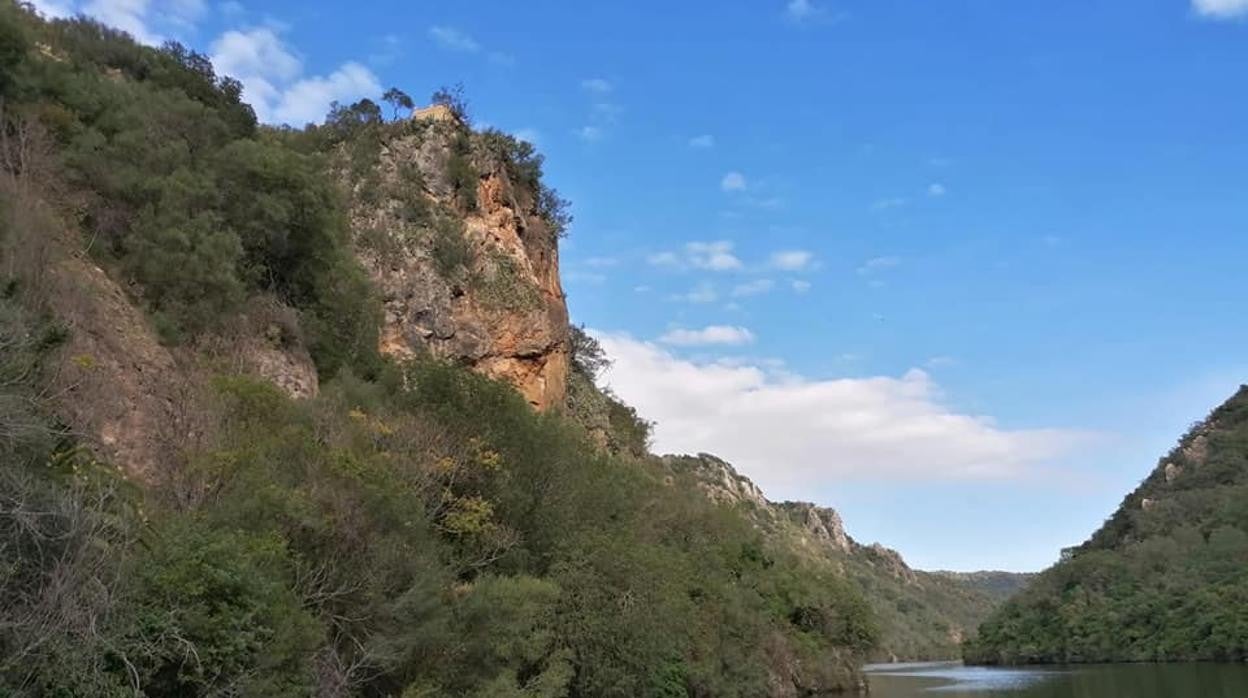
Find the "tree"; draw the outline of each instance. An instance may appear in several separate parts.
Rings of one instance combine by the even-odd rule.
[[[446,106],[453,113],[455,117],[465,124],[471,123],[463,83],[458,83],[450,87],[442,86],[431,95],[431,104]]]
[[[408,110],[410,112],[415,106],[411,97],[401,90],[395,87],[390,87],[383,95],[381,99],[391,105],[392,111],[392,119],[397,121],[399,108]]]
[[[569,336],[571,359],[574,367],[591,379],[596,379],[600,373],[611,365],[611,361],[598,341],[584,330],[583,326],[571,325],[569,329]]]

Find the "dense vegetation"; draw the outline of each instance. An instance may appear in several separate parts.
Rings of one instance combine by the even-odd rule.
[[[847,557],[845,564],[848,576],[867,598],[880,628],[880,641],[869,657],[876,661],[944,660],[959,657],[961,645],[1008,595],[1000,596],[986,592],[973,581],[940,573],[916,571],[898,575],[875,562],[870,548],[861,548]]]
[[[533,412],[513,389],[427,357],[398,366],[377,356],[377,301],[349,249],[342,199],[322,153],[328,148],[371,148],[361,137],[381,119],[366,103],[335,110],[328,124],[294,133],[258,126],[235,81],[215,75],[206,58],[175,45],[152,50],[87,19],[44,22],[7,1],[0,2],[0,154],[0,597],[0,695],[614,696],[757,696],[781,683],[823,689],[848,688],[877,633],[862,595],[832,567],[797,558],[768,541],[740,515],[669,483],[659,464],[642,457],[648,427],[618,401],[608,400],[611,449],[598,448],[574,419]],[[295,312],[288,331],[307,338],[322,378],[319,397],[296,401],[271,385],[206,362],[198,368],[215,375],[193,398],[205,425],[196,439],[170,445],[177,465],[140,487],[92,456],[56,418],[52,379],[70,358],[60,350],[75,328],[60,325],[40,276],[56,265],[34,258],[83,250],[126,285],[166,340],[192,350],[256,296],[273,297]],[[517,176],[541,179],[540,158],[530,149],[496,136]],[[564,202],[542,184],[534,189],[556,235],[567,225]],[[69,229],[65,248],[40,246]]]
[[[1040,575],[1031,586],[982,625],[978,639],[966,647],[966,658],[981,663],[1045,663],[1056,662],[1248,660],[1248,487],[1248,390],[1247,386],[1190,431],[1156,469],[1087,543],[1064,553],[1062,561]]]

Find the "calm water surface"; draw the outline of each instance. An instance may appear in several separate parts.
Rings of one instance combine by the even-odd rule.
[[[1019,698],[1248,698],[1248,666],[1211,664],[1155,665],[1106,665],[1075,667],[1001,669],[993,668],[967,667],[954,663],[925,663],[915,664],[874,665],[867,668],[872,698],[992,698],[996,697]]]

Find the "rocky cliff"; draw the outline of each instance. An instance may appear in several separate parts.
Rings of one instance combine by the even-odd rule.
[[[540,212],[541,196],[535,177],[526,182],[513,154],[518,143],[496,132],[475,133],[445,105],[417,110],[402,128],[385,130],[366,159],[360,157],[358,142],[343,149],[342,178],[351,196],[351,224],[357,254],[379,292],[384,310],[380,349],[387,355],[405,358],[422,351],[458,361],[489,376],[510,382],[539,410],[563,403],[567,390],[569,366],[567,309],[559,277],[557,232]]]

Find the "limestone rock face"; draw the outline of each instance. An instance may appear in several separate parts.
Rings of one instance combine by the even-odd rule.
[[[755,505],[760,512],[770,513],[772,505],[765,497],[761,489],[750,480],[736,472],[732,466],[718,457],[705,453],[694,456],[664,456],[663,460],[666,466],[673,471],[692,475],[696,480],[698,486],[709,499],[718,503],[731,505],[745,503]]]
[[[1171,483],[1183,474],[1183,467],[1173,462],[1166,462],[1164,469],[1164,477],[1166,482]]]
[[[854,543],[845,530],[840,514],[832,509],[805,502],[786,502],[780,505],[787,510],[814,539],[843,553],[851,553]]]
[[[426,352],[459,362],[490,377],[511,382],[534,408],[545,409],[562,403],[566,394],[569,369],[568,316],[559,276],[557,238],[537,211],[536,194],[513,182],[506,163],[488,151],[450,113],[432,108],[417,111],[407,130],[383,142],[373,176],[362,178],[343,173],[352,194],[351,223],[357,254],[381,295],[384,314],[380,345],[383,354],[403,358]],[[464,167],[472,168],[471,196],[464,196]]]
[[[75,433],[97,453],[139,480],[152,481],[170,467],[172,454],[194,428],[183,409],[192,390],[192,383],[180,368],[174,353],[162,345],[144,314],[104,271],[84,256],[65,254],[52,272],[57,288],[51,296],[56,314],[69,329],[62,370],[56,375],[57,412]]]
[[[908,583],[918,583],[918,577],[914,570],[908,566],[897,551],[877,543],[874,543],[864,549],[876,565],[891,575]]]
[[[115,280],[84,255],[58,245],[57,260],[49,271],[56,290],[50,294],[54,312],[70,332],[54,382],[57,412],[76,435],[96,453],[138,481],[153,483],[169,477],[179,464],[182,453],[203,441],[212,428],[212,415],[204,405],[209,394],[208,377],[216,370],[264,377],[295,398],[313,397],[318,391],[317,371],[307,350],[297,341],[279,342],[278,330],[256,330],[256,316],[240,317],[237,326],[218,335],[202,339],[199,346],[171,348],[161,343],[146,314]],[[261,308],[263,317],[273,316],[276,305]],[[201,366],[204,356],[211,360],[211,367]]]

